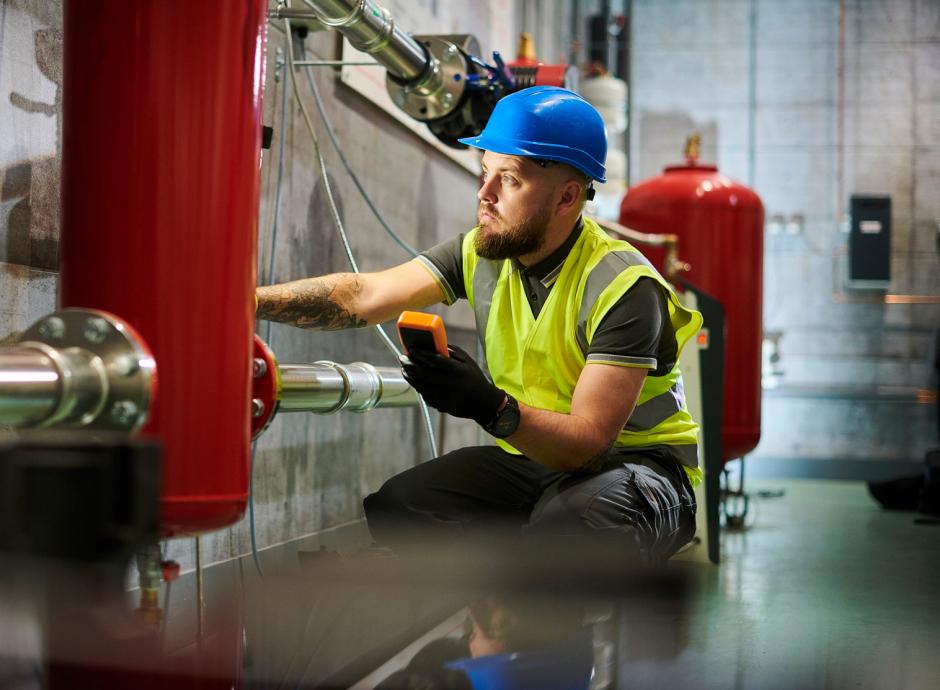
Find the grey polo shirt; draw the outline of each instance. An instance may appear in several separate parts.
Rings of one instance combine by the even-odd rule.
[[[651,376],[661,376],[667,374],[675,364],[678,347],[668,314],[666,298],[660,285],[652,278],[640,278],[607,313],[597,328],[587,353],[587,359],[607,363],[648,369]],[[512,258],[512,268],[520,274],[533,315],[537,317],[553,287],[574,244],[580,235],[583,226],[580,220],[566,241],[554,252],[536,265],[527,267]],[[418,259],[441,283],[446,295],[445,304],[451,304],[460,298],[466,298],[463,272],[462,249],[464,233],[422,253]]]

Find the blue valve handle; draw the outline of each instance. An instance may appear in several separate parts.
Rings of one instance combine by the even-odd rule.
[[[501,90],[514,91],[516,85],[513,75],[501,57],[499,51],[493,51],[493,59],[496,65],[489,65],[476,55],[468,55],[471,62],[489,72],[489,79],[485,82],[481,74],[467,74],[467,87],[474,90],[493,89],[498,86]]]

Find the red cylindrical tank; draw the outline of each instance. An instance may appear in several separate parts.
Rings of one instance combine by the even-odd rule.
[[[99,308],[120,316],[136,328],[153,350],[161,386],[143,434],[163,442],[161,528],[164,536],[200,533],[232,524],[242,516],[248,496],[251,369],[261,133],[261,99],[267,0],[216,1],[162,0],[69,0],[65,5],[61,270],[61,306]]]
[[[719,173],[715,165],[699,165],[693,156],[685,164],[666,167],[662,176],[641,182],[629,189],[621,204],[620,224],[646,233],[670,233],[679,236],[679,258],[691,265],[688,280],[720,301],[725,311],[726,327],[722,453],[723,461],[741,457],[755,448],[760,438],[761,382],[763,236],[763,206],[756,192]],[[648,252],[648,257],[662,269],[662,256]]]

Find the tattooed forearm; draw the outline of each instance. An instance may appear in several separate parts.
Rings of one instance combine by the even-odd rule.
[[[362,289],[361,279],[355,274],[336,274],[259,288],[257,318],[295,325],[301,328],[319,330],[336,330],[367,326],[367,320],[356,313],[358,298]]]

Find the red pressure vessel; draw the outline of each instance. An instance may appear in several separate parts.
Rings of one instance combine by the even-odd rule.
[[[159,0],[67,0],[64,15],[64,102],[60,305],[104,309],[130,322],[148,343],[156,361],[160,387],[142,434],[162,443],[161,531],[165,537],[200,533],[228,526],[242,517],[248,496],[253,289],[255,285],[263,65],[267,0]]]
[[[620,224],[647,233],[669,233],[679,236],[679,258],[691,265],[687,280],[720,301],[725,311],[726,325],[722,451],[723,462],[743,456],[755,448],[760,439],[763,245],[763,204],[753,190],[719,173],[716,166],[698,164],[695,155],[689,157],[686,164],[666,167],[663,175],[639,183],[628,190],[621,204]],[[662,271],[662,255],[642,249]]]

